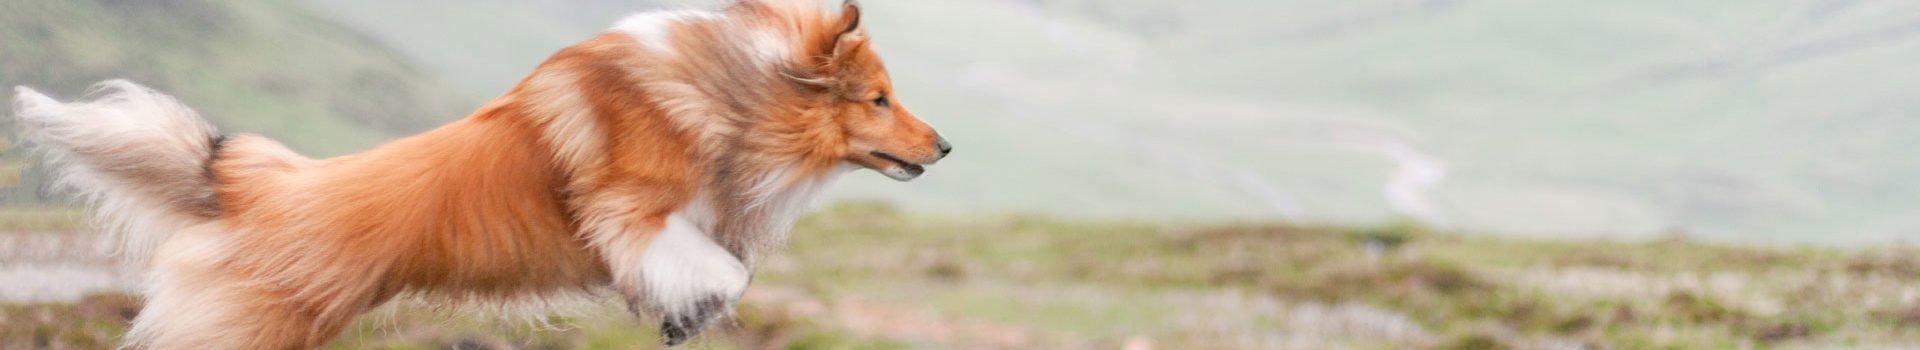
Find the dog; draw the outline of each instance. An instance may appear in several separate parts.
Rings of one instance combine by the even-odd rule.
[[[660,317],[663,344],[678,346],[730,311],[750,282],[756,256],[781,244],[810,201],[841,174],[864,167],[901,182],[914,179],[953,150],[946,140],[901,104],[862,23],[860,4],[849,0],[834,10],[814,0],[740,0],[721,10],[640,13],[620,21],[613,29],[558,52],[509,91],[460,120],[356,154],[326,159],[305,158],[269,138],[251,135],[224,136],[180,101],[125,80],[101,83],[90,101],[63,103],[20,86],[14,109],[24,141],[43,155],[56,185],[91,207],[101,227],[117,234],[126,255],[147,263],[146,304],[125,338],[126,347],[148,349],[292,349],[321,347],[363,312],[401,296],[439,297],[454,301],[495,302],[586,292],[619,297],[636,317]]]

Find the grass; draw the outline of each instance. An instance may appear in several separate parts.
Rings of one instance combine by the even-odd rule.
[[[0,305],[0,332],[0,348],[17,349],[108,349],[117,344],[118,336],[126,330],[127,322],[138,312],[140,303],[135,297],[117,294],[100,294],[91,296],[72,304]]]
[[[72,231],[84,229],[83,220],[86,214],[80,210],[62,207],[8,207],[0,206],[0,232],[9,231]]]
[[[1920,285],[1920,250],[1899,246],[1858,249],[1718,246],[1675,238],[1648,242],[1544,241],[1438,232],[1407,224],[1351,228],[1265,224],[1183,225],[1058,220],[1024,215],[948,217],[901,214],[882,204],[840,205],[802,221],[788,252],[767,260],[736,320],[704,341],[703,348],[1111,348],[1141,342],[1172,348],[1394,348],[1483,349],[1584,345],[1605,348],[1673,348],[1884,346],[1920,344],[1920,302],[1911,295]],[[449,315],[407,309],[367,319],[334,344],[336,348],[443,348],[451,346],[606,349],[649,347],[656,342],[652,325],[611,314],[552,318],[559,330],[462,314]],[[124,322],[117,313],[73,312],[119,297],[103,296],[73,305],[9,307],[1,330],[80,348],[107,343]]]

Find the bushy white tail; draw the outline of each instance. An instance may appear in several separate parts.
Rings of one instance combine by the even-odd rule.
[[[93,208],[97,225],[119,237],[121,253],[136,260],[144,260],[154,248],[176,230],[220,216],[220,207],[216,200],[209,166],[220,138],[212,126],[187,107],[172,98],[132,82],[117,80],[100,83],[91,89],[92,100],[62,103],[26,87],[18,87],[14,108],[19,130],[29,148],[41,154],[55,189],[67,192]]]

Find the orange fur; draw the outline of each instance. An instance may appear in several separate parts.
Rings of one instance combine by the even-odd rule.
[[[176,211],[198,214],[157,248],[149,308],[139,317],[128,344],[140,348],[312,348],[322,345],[360,314],[405,293],[487,302],[611,288],[639,312],[660,313],[670,346],[692,335],[739,297],[757,252],[780,242],[799,208],[842,168],[858,165],[908,180],[949,152],[944,140],[899,103],[851,0],[833,14],[806,0],[748,0],[717,13],[635,17],[632,24],[560,51],[513,89],[465,119],[358,154],[323,160],[306,159],[265,138],[245,135],[212,145],[207,187],[217,203],[183,200]],[[184,177],[182,172],[134,172],[114,179],[142,184],[157,174]]]

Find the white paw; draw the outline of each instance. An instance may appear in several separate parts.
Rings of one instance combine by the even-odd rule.
[[[741,261],[721,247],[689,220],[677,214],[669,216],[664,230],[652,240],[643,255],[641,270],[647,305],[669,317],[686,317],[707,318],[723,314],[730,305],[741,296],[750,281],[749,271]],[[696,323],[706,321],[696,318]]]

